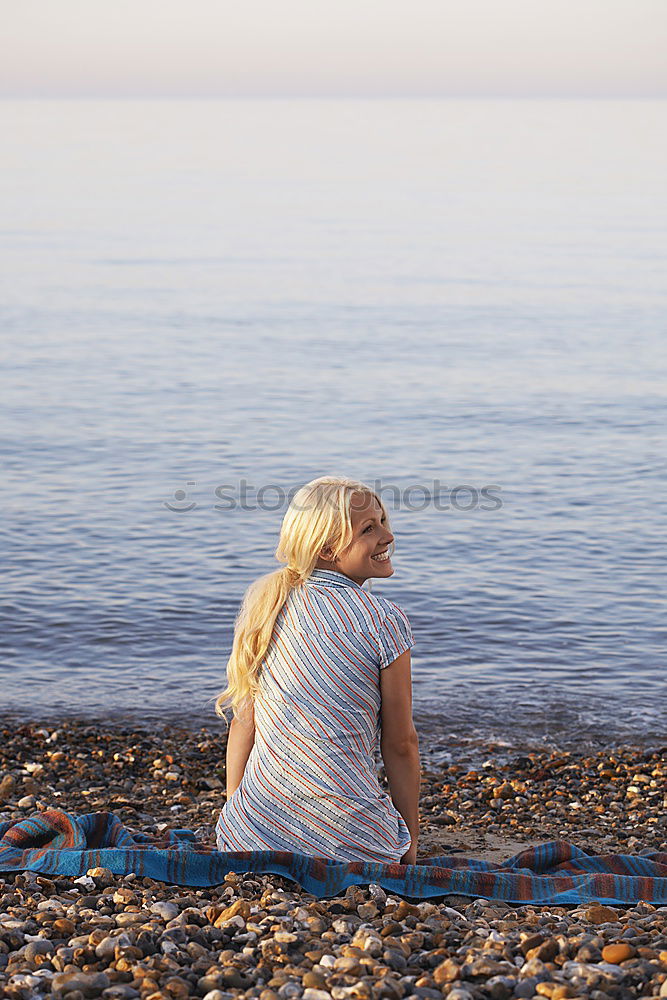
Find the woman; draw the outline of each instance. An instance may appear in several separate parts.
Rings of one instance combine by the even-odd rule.
[[[227,800],[216,825],[216,844],[220,851],[281,850],[342,860],[416,863],[420,766],[418,736],[413,723],[410,652],[414,640],[407,616],[399,606],[362,588],[367,578],[388,578],[394,573],[389,550],[394,541],[384,504],[368,486],[353,480],[322,476],[297,491],[284,517],[276,558],[286,566],[255,581],[246,592],[237,620],[232,651],[227,667],[228,685],[216,701],[216,712],[223,717],[226,705],[234,711],[227,744]],[[380,751],[392,797],[381,788],[377,770]]]

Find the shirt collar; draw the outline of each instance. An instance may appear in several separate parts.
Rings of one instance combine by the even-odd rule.
[[[359,584],[345,575],[337,571],[326,570],[322,569],[313,569],[310,575],[305,581],[306,583],[313,582],[327,583],[332,585],[347,586],[358,589],[363,589]]]

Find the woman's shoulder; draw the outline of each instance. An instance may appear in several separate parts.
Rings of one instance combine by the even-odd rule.
[[[399,618],[407,621],[407,615],[403,608],[397,603],[385,597],[364,591],[364,599],[368,601],[382,620],[389,618]]]
[[[378,632],[380,667],[382,669],[388,666],[393,662],[404,652],[410,649],[416,644],[415,639],[409,619],[403,608],[397,603],[386,598],[373,595],[377,602],[382,616]]]

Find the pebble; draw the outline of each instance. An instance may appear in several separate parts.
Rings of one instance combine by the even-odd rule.
[[[82,971],[64,972],[64,973],[54,976],[51,982],[51,990],[54,996],[64,996],[76,990],[80,991],[83,995],[92,997],[99,994],[111,984],[109,978],[104,972],[94,973],[86,973]]]
[[[632,958],[636,955],[636,949],[626,942],[614,943],[607,945],[602,949],[601,956],[605,962],[617,965]]]
[[[149,908],[150,912],[154,913],[161,917],[166,922],[176,918],[179,913],[178,907],[167,901],[158,901],[151,904]]]

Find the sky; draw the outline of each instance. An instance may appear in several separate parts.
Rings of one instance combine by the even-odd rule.
[[[2,17],[1,97],[458,97],[667,97],[667,0],[0,0]]]

